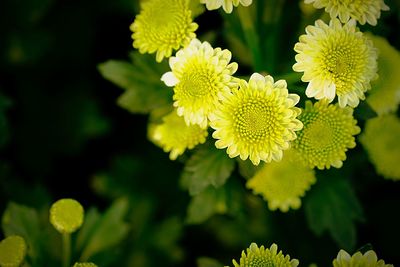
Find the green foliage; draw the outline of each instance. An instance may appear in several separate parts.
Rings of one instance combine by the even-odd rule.
[[[216,188],[223,186],[228,178],[229,178],[235,166],[235,161],[226,156],[226,152],[223,150],[216,149],[212,143],[208,142],[195,151],[191,157],[186,162],[182,175],[183,183],[187,185],[190,194],[195,195],[200,193],[210,185]]]
[[[2,227],[3,231],[6,236],[17,235],[21,236],[26,242],[28,247],[27,254],[30,258],[33,265],[39,264],[42,251],[41,252],[42,244],[42,240],[41,231],[38,214],[34,209],[21,205],[12,202],[8,204],[8,205],[2,217]]]
[[[168,71],[168,66],[165,62],[155,63],[153,57],[146,55],[141,55],[136,52],[131,54],[132,63],[121,61],[111,60],[99,65],[98,68],[103,77],[125,90],[125,91],[117,100],[119,106],[133,113],[147,113],[156,108],[171,104],[172,98],[172,90],[168,88],[162,83],[160,79],[163,74]]]
[[[226,205],[225,192],[225,188],[219,188],[217,189],[211,186],[196,195],[194,195],[189,204],[187,213],[187,217],[186,221],[190,224],[199,224],[205,221],[213,215],[217,213],[221,213],[221,214],[225,213],[227,208]]]
[[[197,267],[223,267],[223,265],[221,263],[214,259],[206,257],[201,257],[197,259]]]
[[[128,224],[122,221],[128,210],[128,201],[125,199],[119,199],[113,203],[113,205],[100,217],[96,215],[90,215],[91,217],[89,222],[89,226],[85,227],[85,224],[82,228],[86,228],[84,232],[84,237],[80,237],[81,242],[85,243],[82,254],[80,258],[82,261],[86,261],[91,258],[95,254],[111,248],[119,243],[127,236],[129,229]],[[87,233],[90,226],[92,226],[91,233]]]
[[[313,189],[307,195],[304,202],[306,218],[311,229],[315,234],[320,235],[327,229],[332,237],[340,247],[348,250],[352,250],[356,244],[356,221],[362,221],[364,217],[361,205],[354,192],[349,181],[339,176],[328,177],[321,177]]]
[[[0,95],[0,149],[5,144],[8,138],[9,133],[8,132],[8,124],[7,119],[5,115],[5,112],[9,107],[11,105],[10,100],[1,94]]]

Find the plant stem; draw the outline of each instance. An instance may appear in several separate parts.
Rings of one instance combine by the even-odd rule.
[[[70,266],[71,256],[71,235],[68,233],[63,233],[62,236],[62,240],[63,258],[63,267],[68,267]]]
[[[250,8],[244,7],[238,7],[237,9],[240,21],[246,42],[249,47],[252,54],[252,59],[255,72],[256,71],[263,71],[262,60],[258,35],[255,28],[254,21],[250,12]]]

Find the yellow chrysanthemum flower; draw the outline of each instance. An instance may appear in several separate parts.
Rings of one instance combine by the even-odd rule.
[[[132,32],[133,43],[133,47],[139,49],[140,53],[156,53],[156,61],[161,62],[164,57],[170,57],[173,51],[185,46],[196,36],[194,32],[199,26],[193,22],[191,11],[189,7],[189,0],[149,0],[142,3],[142,8],[140,13],[136,17],[130,28]]]
[[[301,198],[305,193],[316,180],[315,171],[307,165],[305,165],[294,152],[290,149],[284,153],[282,161],[278,162],[273,162],[266,164],[247,182],[246,186],[251,189],[253,189],[254,194],[261,194],[268,204],[270,210],[274,210],[279,209],[283,212],[287,212],[289,208],[298,209],[301,205]]]
[[[228,49],[215,48],[214,50],[208,42],[201,43],[198,39],[193,39],[188,47],[177,52],[176,56],[170,58],[169,63],[172,71],[165,73],[161,78],[167,86],[174,86],[174,105],[177,109],[178,116],[183,116],[187,124],[197,124],[206,129],[208,125],[208,117],[215,109],[220,97],[221,93],[231,92],[230,89],[237,86],[236,79],[232,77],[238,67],[237,63],[229,63],[231,59],[231,53]]]
[[[170,152],[169,156],[171,160],[175,160],[179,155],[183,154],[186,149],[193,149],[196,145],[204,143],[208,134],[207,130],[202,128],[197,125],[187,125],[183,119],[177,115],[176,110],[174,111],[163,117],[161,124],[149,126],[150,131],[149,135],[150,139],[157,145],[163,148],[164,152]]]
[[[367,251],[363,255],[361,252],[357,252],[351,256],[345,251],[344,250],[340,250],[337,256],[337,258],[333,260],[333,267],[395,267],[391,264],[385,264],[384,260],[378,260],[376,253],[372,250]]]
[[[386,39],[381,37],[370,35],[370,37],[377,48],[379,52],[378,63],[378,72],[379,78],[375,81],[371,83],[371,90],[366,99],[367,103],[380,115],[392,112],[396,112],[400,103],[400,75],[396,74],[400,68],[400,52],[390,45]]]
[[[206,8],[209,10],[214,10],[219,8],[222,6],[225,12],[227,13],[231,13],[233,9],[233,6],[237,7],[240,4],[244,6],[248,6],[252,4],[252,0],[200,0],[201,3],[206,4]]]
[[[251,243],[250,247],[246,251],[242,251],[241,257],[238,264],[235,259],[233,262],[234,267],[263,267],[268,266],[291,267],[297,267],[300,262],[296,259],[291,260],[289,255],[284,256],[281,250],[278,253],[278,248],[276,244],[272,244],[270,248],[265,249],[264,246],[258,247],[256,243]]]
[[[254,165],[258,165],[260,161],[270,162],[273,160],[280,161],[282,157],[282,151],[289,148],[289,142],[296,138],[295,131],[302,129],[302,123],[296,117],[300,114],[301,110],[295,106],[299,100],[299,96],[295,94],[288,94],[287,85],[283,79],[275,82],[271,76],[263,76],[255,72],[250,78],[249,83],[243,80],[239,81],[240,89],[234,88],[231,93],[223,95],[222,103],[211,117],[210,126],[215,129],[213,136],[217,140],[215,144],[218,149],[227,148],[227,154],[232,158],[238,156],[243,160],[250,159]]]
[[[365,127],[363,134],[359,137],[360,141],[367,152],[370,160],[373,164],[377,172],[386,178],[396,180],[400,180],[400,144],[399,140],[400,132],[400,119],[394,115],[382,115],[384,116],[377,117],[367,121]]]
[[[295,45],[294,50],[298,53],[295,58],[297,63],[294,64],[293,70],[297,72],[303,72],[302,81],[309,82],[306,91],[306,96],[318,99],[328,99],[331,103],[337,94],[340,107],[348,106],[355,107],[359,104],[359,100],[365,100],[364,92],[371,88],[370,83],[377,75],[377,52],[371,41],[364,36],[355,26],[355,21],[351,20],[343,26],[338,19],[332,19],[328,26],[321,20],[317,20],[314,27],[311,25],[305,28],[307,34],[299,37],[300,42]]]
[[[353,109],[348,107],[342,108],[335,104],[328,104],[326,100],[321,100],[313,105],[310,100],[306,102],[305,110],[301,114],[299,118],[305,126],[298,134],[298,138],[293,142],[293,146],[302,158],[308,163],[310,167],[316,167],[319,169],[330,168],[331,165],[337,168],[341,168],[346,157],[346,151],[350,148],[354,148],[356,145],[354,135],[360,133],[360,128],[356,125],[357,123],[353,116]]]
[[[381,10],[386,11],[390,9],[384,2],[384,0],[304,0],[304,2],[308,4],[313,3],[314,8],[325,8],[325,11],[329,13],[332,19],[338,17],[343,24],[351,19],[357,20],[360,24],[364,25],[366,22],[374,26],[377,24],[377,19],[379,19],[381,14]]]

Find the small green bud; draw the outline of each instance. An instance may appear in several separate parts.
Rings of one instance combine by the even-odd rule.
[[[81,263],[78,263],[78,262],[74,264],[73,267],[97,267],[97,265],[93,263],[89,262]]]
[[[63,234],[70,234],[74,232],[79,228],[80,228],[83,223],[84,217],[84,210],[80,203],[73,199],[60,199],[51,206],[50,211],[50,222],[54,227],[57,231]]]
[[[5,267],[17,267],[21,265],[25,257],[27,248],[25,242],[23,238],[19,236],[14,235],[6,238],[0,242],[0,266]]]

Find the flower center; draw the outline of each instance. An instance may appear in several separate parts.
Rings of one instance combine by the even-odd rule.
[[[275,116],[273,116],[276,110],[275,107],[268,105],[268,103],[255,99],[250,99],[245,102],[239,105],[236,109],[234,113],[235,121],[234,126],[237,133],[240,137],[249,142],[258,142],[265,139],[269,135],[271,134],[271,130],[275,123]]]
[[[273,261],[269,258],[265,257],[256,257],[258,258],[254,258],[250,259],[248,266],[249,267],[275,267],[275,265]]]
[[[327,125],[327,122],[321,121],[315,121],[308,125],[304,133],[304,138],[306,138],[311,147],[312,147],[317,150],[322,150],[327,148],[333,143],[335,138],[333,129]]]
[[[354,90],[354,86],[358,77],[362,76],[368,60],[368,53],[366,52],[364,43],[358,38],[348,35],[345,33],[338,36],[330,36],[330,42],[326,42],[326,46],[323,48],[321,60],[323,72],[325,72],[325,76],[329,77],[336,86],[337,95],[340,96]]]
[[[187,25],[187,17],[189,11],[185,9],[184,5],[179,1],[170,1],[160,0],[158,1],[153,1],[154,3],[146,9],[146,12],[143,12],[143,21],[147,22],[146,28],[142,31],[147,35],[149,40],[158,44],[162,44],[167,43],[173,44],[179,42],[181,38],[181,32],[183,26]]]

